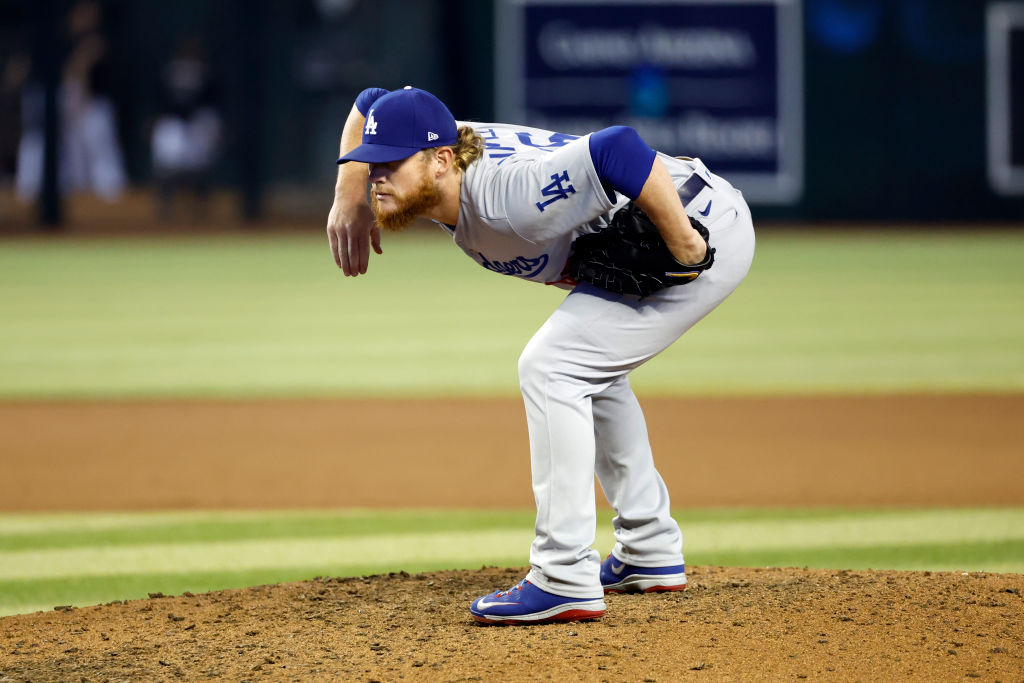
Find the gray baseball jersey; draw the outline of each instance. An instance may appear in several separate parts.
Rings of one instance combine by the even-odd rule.
[[[456,244],[483,267],[498,273],[568,288],[573,285],[564,281],[562,273],[569,255],[572,241],[580,235],[604,228],[613,213],[630,201],[620,194],[613,201],[601,183],[590,154],[589,135],[580,137],[517,125],[458,122],[473,127],[486,143],[486,155],[467,169],[462,183],[460,215],[453,236]],[[684,200],[692,200],[703,190],[729,184],[708,171],[699,160],[679,159],[659,154],[680,189],[696,172],[703,181]],[[706,214],[691,201],[686,208],[706,224],[720,218],[713,204],[708,204]]]

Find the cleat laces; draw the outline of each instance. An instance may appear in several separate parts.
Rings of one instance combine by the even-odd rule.
[[[505,591],[501,591],[497,592],[496,597],[504,597],[510,595],[514,591],[518,590],[521,591],[523,587],[523,585],[527,583],[527,579],[522,579],[519,583]]]

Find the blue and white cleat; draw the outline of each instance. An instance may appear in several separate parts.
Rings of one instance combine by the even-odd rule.
[[[628,564],[619,560],[610,553],[601,565],[600,578],[605,593],[637,593],[675,591],[685,590],[687,583],[684,564],[659,567],[644,567]]]
[[[474,600],[470,608],[473,619],[486,624],[504,624],[517,625],[588,620],[597,619],[605,614],[606,605],[602,597],[590,599],[562,596],[546,592],[525,579],[506,591],[497,591]]]

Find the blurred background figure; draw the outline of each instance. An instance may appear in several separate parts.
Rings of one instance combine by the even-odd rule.
[[[103,32],[101,6],[92,0],[75,3],[68,13],[66,23],[69,51],[64,63],[58,101],[61,121],[60,168],[60,186],[63,193],[80,192],[93,193],[109,201],[117,200],[124,191],[127,181],[117,129],[116,111],[110,95],[110,45]],[[22,134],[19,147],[16,185],[19,197],[32,200],[39,194],[42,184],[44,147],[43,117],[44,96],[41,85],[29,75],[22,98]]]
[[[16,52],[0,63],[0,186],[5,186],[13,180],[17,164],[17,153],[21,128],[21,108],[22,90],[30,71],[30,60],[25,53]]]
[[[193,219],[204,218],[211,184],[211,175],[219,156],[222,138],[222,119],[217,106],[217,94],[202,42],[197,37],[183,41],[162,74],[164,110],[154,123],[151,138],[152,165],[158,200],[158,217],[162,220],[173,219],[176,199],[184,191],[190,193],[193,199]]]
[[[174,217],[210,221],[321,221],[324,188],[337,174],[331,152],[355,96],[370,82],[391,89],[411,84],[437,94],[457,116],[476,121],[508,120],[572,134],[620,122],[624,117],[661,151],[696,154],[741,186],[760,220],[901,222],[1020,221],[1024,207],[1022,110],[1024,0],[745,0],[741,2],[632,0],[405,0],[177,0],[173,3],[126,0],[0,0],[0,178],[3,227],[32,224],[143,228]],[[37,201],[36,213],[13,198],[12,148],[17,147],[16,195]],[[66,216],[41,221],[43,207],[62,205]],[[403,16],[386,33],[376,30],[382,16]],[[430,37],[443,29],[461,39],[439,43]],[[131,186],[114,205],[83,194],[116,198]],[[60,102],[47,111],[46,97]]]

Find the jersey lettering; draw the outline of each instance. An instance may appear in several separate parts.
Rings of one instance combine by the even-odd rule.
[[[483,267],[499,274],[528,278],[542,271],[548,262],[548,254],[542,254],[534,259],[521,256],[509,261],[490,261],[482,254],[477,252]]]
[[[493,128],[476,130],[485,142],[485,149],[490,159],[500,159],[499,165],[525,147],[548,151],[564,146],[579,137],[562,133],[553,133],[548,136],[546,143],[534,141],[530,131],[516,131],[515,136],[518,147],[509,144],[501,144],[502,140]],[[505,140],[506,143],[512,140]]]
[[[568,198],[568,194],[574,194],[576,191],[572,185],[568,184],[570,181],[567,169],[560,174],[552,174],[551,178],[553,182],[542,188],[541,192],[543,196],[552,198],[546,201],[536,203],[538,210],[543,212],[547,206],[556,201]],[[565,182],[565,187],[562,186]]]
[[[534,143],[529,132],[522,131],[515,133],[520,143],[526,146],[542,149],[552,149],[564,146],[574,140],[578,139],[578,136],[561,133],[554,133],[549,136],[549,144],[540,144]]]
[[[502,159],[503,162],[505,158],[513,155],[516,151],[514,147],[500,145],[497,141],[499,137],[493,128],[476,130],[477,132],[485,142],[485,148],[490,159]]]

